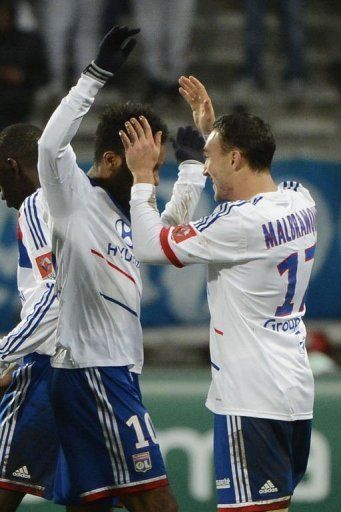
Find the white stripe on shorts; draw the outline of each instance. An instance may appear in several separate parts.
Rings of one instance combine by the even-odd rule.
[[[244,442],[242,428],[241,419],[240,415],[236,417],[237,421],[237,429],[238,427],[240,445],[241,455],[242,468],[244,476],[245,484],[246,489],[247,501],[251,501],[252,499],[251,491],[250,487],[248,471],[247,464],[245,449],[245,445]]]
[[[1,440],[0,451],[0,463],[2,467],[1,476],[5,476],[12,441],[19,411],[26,397],[27,390],[31,380],[32,363],[19,369],[16,377],[18,380],[18,384],[11,401],[6,415],[0,426],[1,435],[0,436]]]
[[[238,416],[227,416],[227,424],[229,443],[230,456],[233,482],[235,491],[236,503],[246,503],[252,499],[249,481],[246,458],[244,441],[241,426],[241,418]]]
[[[108,399],[101,377],[99,370],[95,368],[90,368],[85,370],[85,372],[89,385],[93,392],[96,400],[99,418],[112,467],[114,477],[116,484],[124,484],[130,482],[130,478],[121,440],[116,419],[111,405]]]
[[[227,425],[228,437],[230,456],[233,483],[234,491],[235,491],[236,503],[240,503],[240,498],[239,489],[236,472],[234,450],[233,435],[231,423],[231,417],[226,415]]]

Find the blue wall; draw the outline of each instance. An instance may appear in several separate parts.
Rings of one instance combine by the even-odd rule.
[[[274,163],[273,174],[277,182],[287,179],[294,179],[302,182],[311,192],[317,204],[318,214],[318,245],[314,271],[307,301],[307,318],[341,318],[341,164],[309,161],[290,160]],[[170,266],[164,267],[142,267],[144,289],[143,298],[143,325],[153,326],[207,323],[208,313],[206,302],[206,268],[200,264],[180,270]],[[4,332],[13,326],[19,307],[15,281],[16,263],[16,212],[8,210],[2,203],[0,207],[0,332]],[[171,194],[172,187],[177,171],[175,165],[168,164],[161,170],[161,183],[158,194],[160,211]],[[208,183],[197,211],[196,218],[200,217],[213,209],[214,205],[211,187]]]

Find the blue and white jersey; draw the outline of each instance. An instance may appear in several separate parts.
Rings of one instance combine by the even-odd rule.
[[[35,351],[41,354],[52,355],[55,350],[55,340],[54,336],[58,317],[58,306],[54,291],[54,285],[55,277],[52,258],[49,214],[42,190],[38,189],[35,193],[26,198],[19,211],[18,226],[18,242],[19,254],[17,274],[17,282],[22,304],[20,323],[6,336],[0,341],[0,356],[2,360],[11,362]]]
[[[312,269],[316,242],[316,211],[314,201],[307,190],[294,181],[280,184],[277,191],[264,193],[245,201],[221,203],[212,214],[198,221],[168,229],[162,228],[159,216],[152,208],[154,189],[150,184],[136,184],[132,190],[131,211],[136,255],[143,261],[151,263],[172,263],[178,267],[194,263],[206,263],[208,267],[208,302],[211,316],[210,345],[212,372],[212,383],[206,404],[214,413],[288,420],[308,419],[312,417],[313,401],[313,379],[305,346],[306,330],[303,321],[306,294]]]
[[[89,179],[77,165],[75,155],[70,143],[78,128],[83,117],[89,109],[103,83],[83,74],[78,83],[63,100],[49,121],[39,142],[39,155],[38,168],[41,182],[53,221],[53,250],[58,264],[56,286],[60,307],[60,312],[57,330],[57,352],[51,363],[54,367],[131,366],[137,372],[141,371],[143,363],[142,333],[140,322],[140,305],[142,290],[139,261],[134,257],[129,213],[123,210],[107,192],[97,184],[96,180]],[[206,180],[194,169],[196,178],[194,185],[182,174],[173,194],[174,208],[169,204],[166,210],[165,224],[176,224],[192,215]],[[192,169],[189,173],[192,180]]]

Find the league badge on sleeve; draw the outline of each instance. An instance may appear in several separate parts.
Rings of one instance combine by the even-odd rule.
[[[196,232],[191,225],[187,224],[188,225],[180,225],[174,228],[174,229],[171,234],[172,239],[175,243],[179,243],[184,241],[185,240],[194,236],[196,236]]]
[[[42,278],[43,279],[55,278],[55,274],[53,265],[52,256],[52,252],[50,252],[45,254],[41,255],[36,258],[36,263]]]
[[[136,454],[132,456],[134,464],[134,467],[136,472],[145,472],[151,469],[152,465],[149,452],[145,452],[137,454]]]

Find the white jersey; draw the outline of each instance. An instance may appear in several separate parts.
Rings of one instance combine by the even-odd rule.
[[[142,291],[139,261],[134,257],[129,214],[94,180],[89,179],[78,166],[70,143],[102,84],[95,79],[82,75],[78,83],[63,100],[49,121],[39,142],[39,174],[53,220],[53,249],[56,255],[57,267],[56,289],[60,302],[60,312],[57,330],[57,352],[51,363],[55,367],[130,366],[137,372],[141,371],[143,363],[142,333],[140,322],[140,303]],[[182,170],[171,201],[165,212],[165,224],[178,224],[192,215],[206,180],[195,166],[188,165]]]
[[[15,361],[20,358],[35,351],[41,354],[53,355],[55,351],[55,333],[58,315],[58,305],[54,290],[54,283],[55,277],[52,259],[51,242],[48,209],[40,188],[35,193],[25,199],[19,211],[18,224],[18,236],[19,256],[17,274],[17,282],[22,304],[20,323],[6,336],[0,341],[0,349],[1,359],[8,362]]]
[[[316,240],[316,212],[314,202],[307,190],[295,182],[281,184],[277,191],[261,194],[248,201],[226,202],[220,204],[212,214],[188,225],[162,230],[157,214],[148,203],[154,188],[146,184],[133,186],[131,203],[132,224],[136,254],[143,261],[165,263],[167,258],[178,267],[193,263],[208,263],[208,302],[211,315],[210,346],[212,369],[212,381],[206,405],[215,413],[289,420],[312,418],[313,400],[313,379],[305,346],[306,330],[302,319],[305,312],[305,298],[313,263]],[[159,242],[153,245],[145,242],[145,232],[161,234]]]

